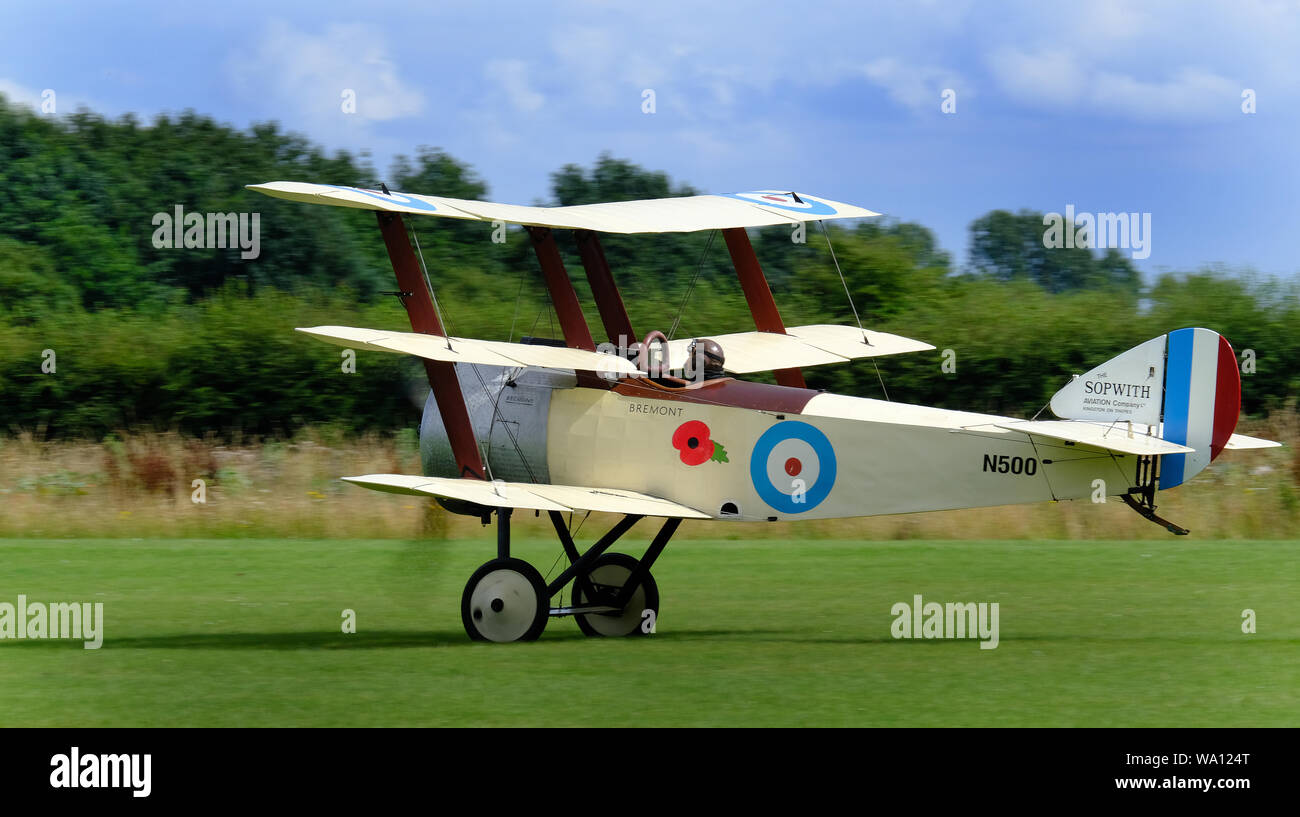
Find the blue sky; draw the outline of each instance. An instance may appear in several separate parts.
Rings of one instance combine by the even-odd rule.
[[[238,126],[273,119],[329,148],[370,151],[382,170],[394,154],[436,145],[474,166],[498,201],[528,203],[547,197],[549,173],[570,162],[588,165],[605,150],[710,192],[787,188],[853,203],[931,227],[958,263],[966,262],[969,222],[992,208],[1151,213],[1151,255],[1137,265],[1147,273],[1219,264],[1290,277],[1300,270],[1293,221],[1300,176],[1300,3],[1082,2],[1073,4],[941,2],[698,3],[518,2],[224,2],[219,4],[10,2],[0,8],[0,94],[38,104],[43,89],[55,89],[60,113],[84,105],[109,115],[197,110]],[[342,89],[356,91],[357,113],[341,112]],[[1243,89],[1255,91],[1256,114],[1242,113]],[[944,89],[955,91],[956,114],[941,112]],[[655,91],[655,114],[642,113],[643,90]]]

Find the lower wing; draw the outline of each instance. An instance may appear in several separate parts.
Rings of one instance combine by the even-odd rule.
[[[686,519],[710,519],[709,515],[687,506],[647,494],[619,489],[496,481],[490,482],[473,479],[430,477],[395,474],[372,474],[345,478],[343,480],[373,490],[399,494],[437,496],[471,502],[488,507],[505,507],[565,512],[583,510]]]

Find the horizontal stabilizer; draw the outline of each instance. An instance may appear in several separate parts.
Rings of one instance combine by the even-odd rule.
[[[615,355],[573,348],[448,337],[427,334],[338,326],[318,326],[296,330],[337,345],[367,350],[409,354],[432,360],[512,367],[530,366],[547,368],[585,370],[606,373],[629,374],[638,371],[633,363]]]
[[[1135,432],[1129,437],[1127,424],[1097,423],[1082,421],[1007,421],[995,424],[1000,428],[1070,442],[1079,443],[1127,454],[1142,455],[1159,455],[1191,453],[1194,449],[1167,441],[1155,436]]]
[[[1229,438],[1224,448],[1228,450],[1239,450],[1260,449],[1281,447],[1283,443],[1234,433]]]
[[[501,481],[487,482],[481,480],[392,474],[372,474],[355,477],[343,477],[345,481],[374,490],[391,493],[445,497],[474,503],[488,507],[504,507],[567,512],[581,510],[676,518],[709,519],[708,515],[687,506],[649,495],[628,490],[543,484],[514,483]]]
[[[882,332],[867,331],[851,326],[821,324],[786,328],[786,334],[758,331],[706,336],[720,344],[725,356],[725,371],[739,374],[844,362],[855,359],[931,350],[936,347],[924,342]],[[669,368],[680,369],[686,364],[692,338],[670,341],[669,346]]]
[[[864,218],[880,215],[872,210],[803,194],[771,190],[729,194],[692,196],[554,207],[523,206],[312,183],[278,181],[246,187],[273,197],[303,202],[400,213],[616,233],[665,233],[792,224],[800,222],[848,218]]]

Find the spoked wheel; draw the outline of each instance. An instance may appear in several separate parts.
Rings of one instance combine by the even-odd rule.
[[[657,616],[659,604],[659,595],[656,583],[648,571],[621,612],[576,614],[574,618],[582,632],[589,636],[616,637],[645,634],[642,628],[644,610],[650,610]],[[573,607],[610,603],[627,581],[638,564],[638,560],[629,555],[620,553],[605,553],[596,559],[588,576],[595,598],[588,598],[576,583],[573,593]]]
[[[499,642],[528,641],[538,639],[549,618],[549,595],[543,578],[535,568],[526,562],[512,557],[485,562],[471,577],[462,596],[462,619],[465,628],[472,640]]]

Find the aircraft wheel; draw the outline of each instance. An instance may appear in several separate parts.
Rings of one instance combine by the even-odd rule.
[[[477,641],[506,642],[535,640],[541,635],[549,616],[549,595],[543,578],[533,566],[519,559],[506,558],[489,561],[476,570],[466,585],[461,604],[463,624],[470,638]]]
[[[642,627],[644,610],[651,610],[657,618],[659,603],[658,587],[651,574],[647,572],[622,613],[602,613],[576,614],[574,618],[582,632],[588,636],[618,637],[644,635]],[[624,586],[639,562],[630,555],[619,553],[604,553],[596,560],[587,576],[595,586],[596,600],[588,599],[576,585],[573,594],[573,606],[579,606],[586,603],[600,603],[600,596],[606,594],[613,595]]]

